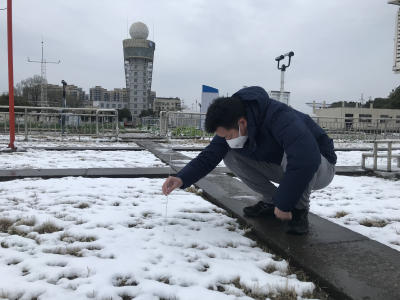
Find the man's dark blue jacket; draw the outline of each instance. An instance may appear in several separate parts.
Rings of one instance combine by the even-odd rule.
[[[307,115],[293,109],[282,103],[270,98],[262,87],[248,87],[241,90],[231,96],[239,98],[245,103],[247,112],[248,138],[243,148],[231,149],[225,139],[216,135],[211,142],[201,153],[179,172],[177,176],[184,182],[182,188],[188,187],[208,174],[220,163],[228,151],[232,150],[252,159],[280,165],[285,151],[287,155],[287,167],[274,198],[275,205],[282,211],[287,212],[291,211],[299,201],[321,163],[321,153],[331,164],[336,164],[336,156],[332,139],[328,137],[324,130],[320,127]]]

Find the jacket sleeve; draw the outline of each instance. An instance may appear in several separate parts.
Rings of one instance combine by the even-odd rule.
[[[182,170],[178,172],[177,177],[181,179],[184,184],[180,187],[183,189],[188,187],[202,178],[215,169],[217,165],[221,162],[230,148],[225,139],[216,135],[215,135],[213,139],[209,145],[195,158],[185,166]]]
[[[287,166],[280,184],[274,197],[274,203],[281,211],[290,212],[296,206],[305,190],[306,190],[309,184],[321,163],[321,155],[316,141],[312,134],[298,116],[295,115],[291,109],[282,109],[276,111],[272,116],[270,125],[271,131],[274,137],[284,150],[287,156]]]

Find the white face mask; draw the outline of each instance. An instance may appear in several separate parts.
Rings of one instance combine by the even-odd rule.
[[[248,135],[244,136],[241,136],[240,129],[240,124],[239,127],[239,137],[233,139],[227,140],[227,142],[231,149],[232,148],[243,148],[244,145],[248,138]]]

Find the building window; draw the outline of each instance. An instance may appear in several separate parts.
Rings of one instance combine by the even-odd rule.
[[[134,78],[134,82],[137,82],[137,78]]]
[[[137,104],[134,104],[134,108],[137,108]]]
[[[106,104],[106,108],[109,108],[109,104]]]
[[[146,105],[144,103],[143,108],[146,108]]]
[[[137,95],[137,91],[136,92],[135,90],[134,95]]]
[[[102,108],[104,108],[104,103],[101,103],[100,106]]]
[[[367,118],[372,118],[372,115],[370,114],[360,114],[359,117],[359,122],[362,122],[371,123],[371,119],[364,119]]]
[[[134,111],[134,114],[137,115],[137,111]]]
[[[400,123],[400,116],[395,116],[397,117],[395,118],[399,120],[396,120],[396,123]]]
[[[147,76],[147,73],[145,72],[142,74],[145,76]]]
[[[137,102],[137,98],[134,98],[134,101]]]
[[[161,108],[164,109],[164,107]]]
[[[137,76],[137,72],[134,72],[134,75]]]
[[[146,89],[147,87],[148,86],[144,85],[143,88]]]
[[[390,117],[387,115],[380,115],[380,118],[385,118],[386,119]],[[388,121],[389,120],[380,120],[380,123],[384,123]]]
[[[143,92],[144,97],[146,94],[146,92]]]
[[[112,104],[112,108],[116,108],[116,104]]]
[[[122,105],[120,104],[118,104],[118,108],[122,108]]]
[[[137,85],[134,85],[134,88],[137,88]]]
[[[138,65],[134,65],[134,69],[137,69],[138,67]]]

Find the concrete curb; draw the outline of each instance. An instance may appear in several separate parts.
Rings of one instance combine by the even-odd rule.
[[[141,177],[152,178],[168,178],[170,170],[164,167],[165,168],[100,168],[78,169],[30,169],[8,170],[0,170],[0,181],[6,181],[18,179],[39,177],[44,179],[68,177],[81,177],[98,178],[102,177],[111,178],[137,178]],[[175,171],[171,170],[171,176],[177,175]]]

